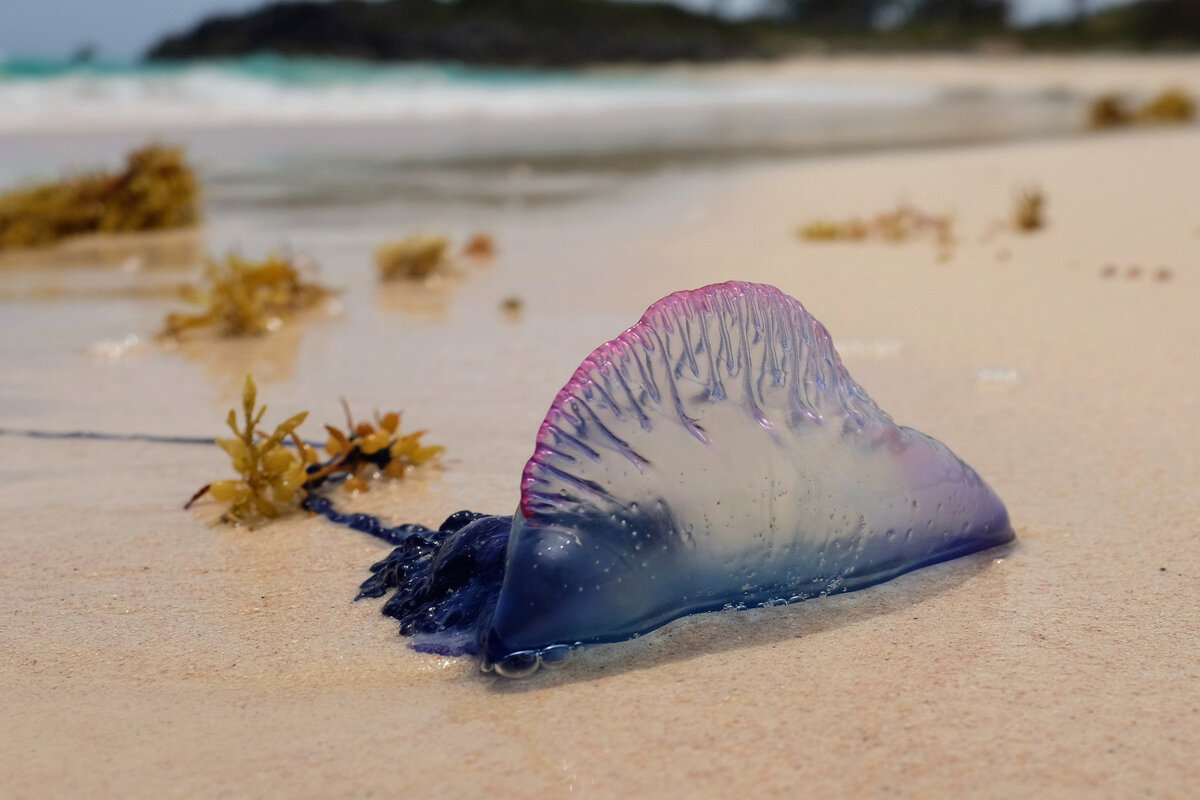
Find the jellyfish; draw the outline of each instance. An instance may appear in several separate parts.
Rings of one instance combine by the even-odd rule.
[[[383,607],[419,652],[478,657],[482,668],[512,678],[564,664],[582,646],[628,640],[689,614],[792,602],[861,589],[919,568],[1005,544],[1015,537],[1004,505],[979,475],[938,440],[894,422],[847,373],[825,328],[795,299],[766,284],[728,282],[670,295],[653,304],[636,324],[590,354],[552,401],[521,477],[519,506],[511,517],[458,511],[435,530],[412,524],[382,532],[399,546],[373,568],[358,597],[389,597]]]

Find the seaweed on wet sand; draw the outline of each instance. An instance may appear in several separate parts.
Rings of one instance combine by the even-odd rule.
[[[375,249],[375,263],[383,280],[425,281],[440,275],[451,272],[455,260],[451,253],[451,244],[448,237],[437,234],[414,234],[401,239],[385,241]],[[493,236],[485,233],[476,233],[468,238],[457,254],[463,258],[472,260],[478,265],[483,265],[495,258],[496,248]]]
[[[375,261],[381,277],[385,280],[399,279],[416,280],[423,280],[448,267],[447,251],[450,243],[446,237],[439,235],[415,234],[403,239],[385,242],[379,245],[375,252]]]
[[[1040,187],[1032,186],[1021,191],[1016,197],[1013,214],[1013,227],[1020,232],[1032,232],[1040,230],[1045,227],[1045,215],[1046,197]]]
[[[330,438],[323,448],[333,458],[321,464],[315,449],[300,438],[296,431],[309,414],[301,411],[276,427],[269,435],[258,429],[267,407],[257,407],[257,387],[251,375],[246,377],[242,398],[243,421],[239,423],[236,410],[231,409],[226,421],[235,438],[216,439],[216,444],[229,455],[239,477],[206,484],[190,498],[185,509],[206,495],[229,506],[219,519],[228,523],[239,523],[258,518],[272,519],[305,506],[305,500],[322,485],[343,478],[346,490],[365,492],[370,488],[366,478],[380,476],[390,479],[402,479],[409,469],[430,463],[444,450],[443,446],[422,444],[425,430],[405,434],[400,428],[401,413],[391,412],[377,418],[375,425],[367,422],[354,423],[347,408],[348,433],[327,425]]]
[[[1096,130],[1121,127],[1131,124],[1134,120],[1134,115],[1123,98],[1117,93],[1106,93],[1095,97],[1089,105],[1088,116],[1088,127]]]
[[[797,232],[802,239],[819,242],[876,240],[897,243],[919,238],[931,238],[944,250],[948,250],[955,242],[952,216],[929,214],[908,204],[900,204],[896,209],[880,213],[869,219],[855,217],[844,220],[817,219],[800,226]]]
[[[255,516],[272,518],[297,507],[307,494],[308,467],[317,461],[316,452],[297,436],[296,431],[309,412],[298,413],[276,427],[269,436],[257,430],[267,406],[257,407],[257,388],[252,377],[247,376],[243,390],[243,421],[239,426],[236,410],[231,409],[226,421],[235,438],[216,439],[216,444],[229,455],[238,478],[218,481],[205,486],[190,499],[185,509],[205,494],[229,506],[220,518],[223,522],[237,523]],[[288,438],[294,443],[294,451],[285,445]]]
[[[231,252],[222,260],[209,258],[206,263],[203,286],[184,286],[180,292],[184,300],[201,307],[199,312],[175,312],[168,314],[160,337],[177,337],[191,329],[213,327],[223,336],[259,335],[277,329],[288,314],[314,306],[332,293],[328,288],[302,280],[297,259],[273,254],[262,261],[249,261]]]
[[[117,172],[95,172],[40,185],[14,189],[0,196],[0,249],[48,246],[66,238],[85,234],[135,232],[187,227],[197,224],[201,216],[198,182],[181,149],[152,144],[129,153],[124,168]]]
[[[1137,115],[1139,119],[1145,122],[1161,124],[1181,124],[1189,122],[1195,118],[1196,110],[1196,99],[1179,87],[1172,87],[1161,92],[1150,100],[1139,109]]]
[[[843,221],[815,220],[800,227],[799,234],[802,238],[812,241],[856,241],[875,239],[893,242],[902,242],[913,238],[932,235],[939,243],[948,244],[953,242],[953,219],[948,215],[930,215],[910,205],[900,205],[894,210],[881,213],[870,219],[852,218]]]
[[[1125,98],[1116,93],[1107,93],[1097,96],[1089,105],[1088,124],[1091,129],[1103,129],[1129,126],[1136,123],[1159,124],[1185,124],[1192,121],[1196,114],[1196,100],[1191,94],[1179,87],[1170,87],[1158,93],[1136,109],[1132,108]]]
[[[324,449],[333,459],[310,475],[310,482],[318,483],[336,474],[348,475],[344,485],[347,490],[364,492],[370,489],[364,477],[376,472],[394,480],[403,478],[409,469],[421,466],[431,461],[445,449],[439,445],[424,445],[420,441],[427,432],[423,429],[406,435],[400,428],[401,416],[400,412],[391,412],[380,417],[377,413],[375,424],[364,421],[354,423],[348,406],[344,405],[347,419],[346,432],[327,424],[326,429],[330,437]]]

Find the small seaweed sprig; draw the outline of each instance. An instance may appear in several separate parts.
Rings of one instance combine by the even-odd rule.
[[[423,445],[420,440],[428,431],[422,430],[404,435],[400,427],[401,415],[398,411],[376,417],[375,425],[365,421],[355,423],[344,400],[348,426],[345,432],[333,426],[325,425],[330,437],[324,448],[333,459],[309,477],[312,482],[318,482],[336,473],[349,475],[344,485],[347,490],[365,492],[370,488],[363,476],[372,470],[389,478],[401,480],[409,469],[427,464],[445,449],[439,445]]]
[[[375,262],[381,278],[386,281],[401,280],[416,282],[429,282],[436,278],[454,274],[456,260],[452,252],[449,238],[439,234],[414,234],[401,239],[384,241],[375,250]],[[495,241],[488,233],[478,233],[471,236],[462,246],[460,255],[472,260],[478,265],[486,264],[494,258],[496,251]]]
[[[1015,197],[1012,222],[1014,228],[1019,232],[1029,233],[1043,229],[1046,225],[1045,216],[1046,196],[1039,186],[1030,186],[1020,191]]]
[[[879,239],[892,242],[900,242],[923,235],[932,235],[941,244],[951,244],[953,240],[953,219],[948,215],[934,215],[926,213],[910,205],[902,204],[894,210],[880,213],[871,219],[852,218],[844,221],[814,220],[802,226],[798,232],[802,238],[815,241]]]
[[[893,243],[902,242],[917,238],[932,238],[945,253],[955,244],[953,216],[929,214],[909,204],[900,204],[893,210],[882,212],[869,219],[856,217],[844,220],[815,219],[801,226],[796,230],[800,238],[810,241],[851,241],[880,240]]]
[[[1135,120],[1135,115],[1129,108],[1123,97],[1116,93],[1104,93],[1093,99],[1089,106],[1087,124],[1090,129],[1097,130],[1121,127],[1132,124]]]
[[[324,448],[332,458],[321,465],[314,448],[303,441],[295,431],[307,419],[308,411],[296,414],[281,424],[269,435],[258,429],[267,407],[257,407],[257,388],[252,377],[247,375],[242,398],[243,419],[240,423],[235,409],[230,410],[226,421],[235,438],[218,438],[215,443],[228,454],[239,477],[208,484],[195,493],[184,507],[188,508],[205,495],[229,505],[219,520],[230,523],[239,523],[258,516],[270,519],[306,506],[305,500],[326,482],[343,478],[345,489],[364,492],[370,490],[366,478],[378,474],[390,479],[402,479],[409,469],[427,464],[445,449],[439,445],[421,444],[424,430],[406,434],[401,431],[399,411],[377,416],[375,425],[368,422],[354,423],[346,406],[348,433],[327,424],[330,437]]]
[[[205,494],[230,505],[221,517],[222,521],[236,523],[255,515],[272,518],[297,507],[307,494],[308,468],[318,460],[315,451],[298,437],[295,430],[307,419],[308,412],[298,413],[277,426],[269,436],[257,430],[266,410],[265,405],[256,409],[257,388],[252,377],[247,375],[243,391],[243,422],[239,426],[236,410],[231,409],[226,421],[235,438],[217,438],[216,442],[230,457],[240,478],[214,482],[204,487],[194,495],[185,509]],[[294,451],[285,444],[289,437],[294,445]]]
[[[415,234],[402,239],[386,241],[378,246],[375,253],[375,259],[381,278],[385,280],[401,279],[415,281],[427,280],[438,274],[446,271],[450,263],[448,257],[449,241],[445,236],[437,235]]]
[[[168,315],[160,337],[178,337],[188,330],[204,327],[215,327],[220,334],[227,336],[259,335],[276,329],[281,325],[283,316],[315,305],[332,292],[325,287],[302,279],[295,259],[272,254],[262,261],[252,262],[230,252],[223,260],[207,258],[203,286],[182,286],[181,295],[187,302],[203,307],[198,313],[175,312]]]

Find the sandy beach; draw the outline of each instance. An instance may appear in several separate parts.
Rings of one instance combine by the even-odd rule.
[[[783,607],[689,617],[632,642],[590,649],[567,669],[512,683],[479,672],[475,662],[413,653],[375,601],[350,602],[384,544],[317,518],[294,518],[249,530],[210,525],[216,505],[180,510],[190,493],[229,469],[217,447],[5,437],[0,500],[0,690],[3,702],[0,797],[258,797],[527,796],[1194,797],[1200,778],[1200,380],[1200,205],[1200,129],[1191,126],[995,144],[666,168],[562,202],[430,206],[214,203],[202,236],[209,249],[259,254],[283,242],[318,261],[338,303],[264,340],[159,346],[150,339],[173,302],[137,292],[191,275],[169,266],[0,268],[0,417],[4,428],[214,436],[251,370],[274,419],[310,409],[306,433],[342,419],[339,395],[361,414],[401,407],[407,424],[448,448],[442,464],[341,503],[394,520],[434,524],[460,508],[507,514],[517,505],[520,473],[548,404],[582,358],[668,292],[729,279],[770,282],[796,297],[828,327],[852,375],[895,420],[938,437],[978,471],[1007,503],[1017,545],[921,570],[867,590]],[[369,256],[380,239],[422,229],[493,232],[500,256],[438,289],[378,286]],[[797,224],[882,212],[902,201],[953,217],[957,242],[946,259],[932,242],[829,244],[798,239]],[[1029,235],[999,229],[1018,190],[1036,183],[1048,196],[1047,229]],[[1150,65],[1137,88],[1156,86],[1178,72]],[[525,301],[517,320],[499,310],[508,295]],[[99,287],[130,287],[97,299]]]

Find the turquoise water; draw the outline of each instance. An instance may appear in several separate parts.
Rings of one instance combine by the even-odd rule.
[[[214,70],[234,77],[292,87],[318,87],[342,84],[355,85],[435,80],[494,87],[555,84],[626,86],[641,84],[646,80],[627,75],[619,77],[581,71],[474,67],[458,64],[385,64],[339,59],[287,57],[269,54],[185,62],[137,62],[103,61],[79,62],[70,60],[17,58],[0,61],[0,81],[49,81],[65,78],[105,79],[122,78],[179,78],[205,70]]]
[[[494,172],[498,189],[484,195],[510,197],[510,183],[530,181],[520,165],[537,165],[539,177],[564,164],[587,164],[587,186],[604,177],[700,160],[783,156],[1062,134],[1078,126],[1079,111],[1068,102],[1042,95],[1016,97],[984,92],[947,95],[935,86],[880,79],[853,82],[791,77],[770,69],[723,73],[697,69],[580,71],[469,67],[456,64],[400,64],[260,55],[251,57],[172,63],[71,62],[19,59],[0,62],[0,179],[13,181],[62,169],[47,144],[49,134],[71,140],[60,145],[72,168],[112,163],[116,155],[152,138],[184,146],[205,170],[209,182],[246,196],[274,195],[280,187],[245,178],[268,169],[303,185],[287,189],[292,198],[362,197],[368,185],[391,197],[402,187],[427,197],[479,195],[482,169]],[[556,178],[537,189],[558,196],[582,191],[577,181]],[[471,167],[469,176],[444,169],[449,164]]]
[[[0,131],[127,129],[149,126],[202,127],[236,124],[279,124],[587,118],[753,108],[883,107],[916,106],[929,102],[933,91],[921,86],[828,84],[771,78],[714,79],[694,73],[654,71],[582,71],[468,67],[455,64],[393,64],[261,55],[252,57],[173,63],[70,62],[16,59],[0,63]]]

